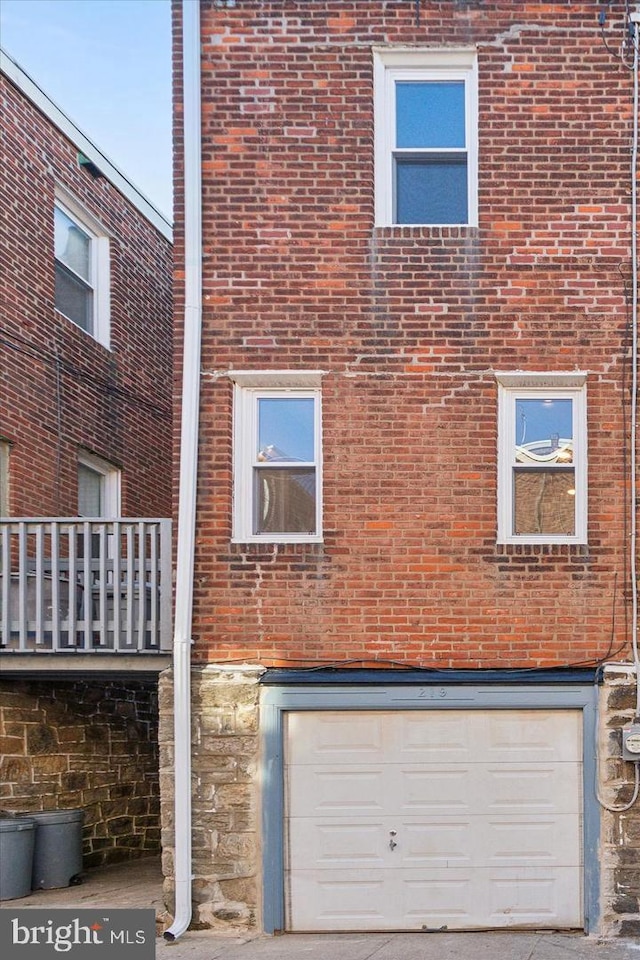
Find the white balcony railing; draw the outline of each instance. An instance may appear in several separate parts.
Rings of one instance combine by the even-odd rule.
[[[167,652],[171,644],[171,521],[166,519],[146,519],[13,518],[0,520],[0,650],[11,652],[99,652],[108,653]]]

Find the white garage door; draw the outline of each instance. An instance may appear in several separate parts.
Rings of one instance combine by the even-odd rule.
[[[439,711],[308,712],[290,713],[287,719],[286,776],[288,827],[286,866],[288,928],[295,931],[527,927],[582,927],[581,785],[582,781],[581,712],[572,710],[521,710]]]

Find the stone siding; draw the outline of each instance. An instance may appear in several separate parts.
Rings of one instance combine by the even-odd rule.
[[[210,928],[253,927],[258,923],[260,862],[258,783],[258,716],[260,667],[222,668],[195,666],[191,676],[192,691],[193,889],[193,926]],[[162,836],[165,897],[169,910],[173,909],[174,874],[173,685],[169,670],[160,680],[160,771],[162,794]]]
[[[122,681],[93,677],[80,680],[0,680],[0,808],[9,812],[83,808],[84,812],[84,868],[160,853],[157,735],[157,685],[155,680]]]
[[[630,937],[640,936],[640,798],[626,811],[614,812],[603,807],[601,825],[601,931],[607,935]],[[621,665],[608,667],[605,676],[605,683],[601,689],[599,789],[602,801],[610,807],[623,807],[632,799],[634,787],[634,765],[621,759],[621,729],[635,717],[636,693],[633,671]]]

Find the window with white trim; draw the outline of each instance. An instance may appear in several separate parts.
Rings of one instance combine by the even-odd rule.
[[[376,225],[477,225],[477,59],[475,49],[379,49],[374,50],[375,145],[375,189]]]
[[[321,405],[319,374],[284,371],[234,372],[229,375],[235,382],[234,409],[234,507],[233,540],[240,542],[262,541],[273,542],[318,542],[322,540]]]
[[[121,474],[119,469],[98,457],[87,453],[81,453],[78,457],[78,516],[88,518],[97,518],[114,519],[120,517],[120,482]]]
[[[8,442],[0,439],[0,516],[8,516],[9,512],[9,467],[10,445]]]
[[[498,456],[498,543],[587,543],[587,468],[586,373],[524,373],[496,373],[499,395]]]
[[[110,327],[109,318],[109,241],[101,227],[70,198],[57,196],[54,208],[55,300],[55,309],[104,345],[109,346]]]

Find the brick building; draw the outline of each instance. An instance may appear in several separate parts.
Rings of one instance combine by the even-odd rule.
[[[7,54],[0,63],[2,150],[0,162],[1,307],[0,312],[0,668],[0,717],[1,767],[0,808],[10,811],[82,807],[85,817],[85,866],[159,852],[159,821],[157,673],[168,664],[171,629],[171,376],[172,372],[171,225]]]
[[[437,0],[237,0],[192,4],[175,2],[177,327],[192,304],[183,289],[184,249],[199,231],[188,201],[201,174],[202,332],[191,672],[194,900],[198,922],[255,924],[266,930],[416,929],[531,926],[625,935],[640,932],[640,803],[637,797],[638,764],[622,758],[622,729],[638,714],[635,582],[634,451],[637,298],[634,145],[638,18],[626,3],[611,3],[601,24],[598,4]],[[194,167],[181,123],[190,106],[201,118],[201,148]],[[171,799],[166,795],[166,872],[173,881]],[[160,738],[171,748],[169,679]],[[201,109],[193,105],[193,71],[200,71]]]

